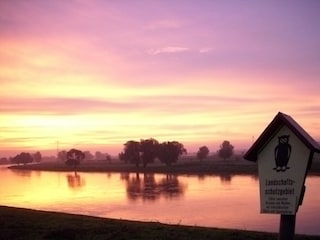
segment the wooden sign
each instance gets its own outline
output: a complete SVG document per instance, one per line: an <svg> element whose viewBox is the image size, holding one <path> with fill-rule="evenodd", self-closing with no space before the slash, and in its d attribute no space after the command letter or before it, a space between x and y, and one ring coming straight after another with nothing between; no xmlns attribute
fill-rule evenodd
<svg viewBox="0 0 320 240"><path fill-rule="evenodd" d="M291 214L295 214L298 208L300 202L300 198L303 194L304 184L306 171L308 166L310 151L300 140L287 126L283 126L272 138L264 149L258 153L258 165L260 189L260 199L261 213Z"/></svg>
<svg viewBox="0 0 320 240"><path fill-rule="evenodd" d="M317 142L310 137L304 129L300 126L289 116L279 112L273 120L245 155L244 158L258 163L258 170L260 190L260 205L261 213L270 213L288 215L294 215L302 201L305 189L304 184L307 172L311 164L314 152L319 152L320 148Z"/></svg>

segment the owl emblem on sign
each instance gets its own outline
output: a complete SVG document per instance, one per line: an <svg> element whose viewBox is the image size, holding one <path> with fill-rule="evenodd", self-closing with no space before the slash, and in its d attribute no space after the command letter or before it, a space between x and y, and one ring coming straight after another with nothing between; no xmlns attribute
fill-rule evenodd
<svg viewBox="0 0 320 240"><path fill-rule="evenodd" d="M275 147L274 152L275 161L276 167L274 168L272 168L278 172L284 172L290 168L288 165L289 160L291 155L291 151L292 149L290 144L289 143L289 135L283 135L278 137L278 145Z"/></svg>

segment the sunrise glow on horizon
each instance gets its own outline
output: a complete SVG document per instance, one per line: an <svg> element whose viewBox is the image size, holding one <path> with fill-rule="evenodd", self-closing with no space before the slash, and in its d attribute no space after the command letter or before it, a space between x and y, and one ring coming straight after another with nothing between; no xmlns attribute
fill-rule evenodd
<svg viewBox="0 0 320 240"><path fill-rule="evenodd" d="M67 150L74 147L84 150L107 152L114 156L123 150L123 144L127 141L154 138L161 142L174 140L183 143L189 152L195 152L205 144L213 152L218 149L223 140L228 140L238 149L248 149L273 118L279 111L292 116L315 140L320 141L320 54L319 1L206 1L150 1L142 0L132 1L72 0L68 1L38 0L22 1L2 0L0 6L0 156L10 156L25 151L33 152L40 151L48 155L55 155L57 150Z"/></svg>

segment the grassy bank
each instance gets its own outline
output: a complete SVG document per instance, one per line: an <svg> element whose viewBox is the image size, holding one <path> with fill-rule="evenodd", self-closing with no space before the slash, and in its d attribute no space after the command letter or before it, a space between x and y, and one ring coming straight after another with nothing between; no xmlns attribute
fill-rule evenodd
<svg viewBox="0 0 320 240"><path fill-rule="evenodd" d="M122 220L116 220L70 214L39 211L25 209L0 206L0 224L1 228L0 235L0 240L16 240L20 239L27 240L49 239L54 240L106 240L110 239L115 240L151 240L172 240L216 239L223 240L273 240L277 239L277 234L248 231L220 229L215 228L197 227L174 225L170 225L152 222L147 223ZM295 240L320 240L320 236L313 236L297 235Z"/></svg>
<svg viewBox="0 0 320 240"><path fill-rule="evenodd" d="M215 174L219 175L224 174L244 174L257 175L258 171L257 164L255 163L243 160L209 161L202 161L189 159L188 161L184 160L170 166L168 166L158 163L150 164L145 168L142 167L138 168L131 164L127 164L117 161L112 162L100 161L83 161L76 169L79 172L129 172L152 173L164 173L196 175L209 174ZM67 166L62 162L42 162L37 164L17 165L11 166L12 169L31 170L58 171L73 171L74 169L69 166ZM320 175L320 162L317 161L312 164L309 174L314 175Z"/></svg>
<svg viewBox="0 0 320 240"><path fill-rule="evenodd" d="M257 174L257 164L246 161L207 161L199 162L198 160L192 161L188 161L180 161L177 163L169 166L159 163L149 164L146 168L141 167L137 168L137 167L131 164L127 164L117 161L112 162L100 161L84 161L75 169L79 172L137 172L146 173L144 172L153 173L165 173L188 174L219 174L223 173L230 174ZM74 171L70 166L66 166L63 162L43 162L38 164L16 165L9 168L13 169L30 170L61 171Z"/></svg>

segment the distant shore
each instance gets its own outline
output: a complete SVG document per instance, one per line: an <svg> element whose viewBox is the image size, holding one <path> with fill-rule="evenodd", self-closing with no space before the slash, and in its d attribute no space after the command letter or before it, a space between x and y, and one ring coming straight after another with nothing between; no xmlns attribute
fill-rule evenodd
<svg viewBox="0 0 320 240"><path fill-rule="evenodd" d="M142 222L123 220L119 220L95 217L62 213L32 210L28 209L0 206L0 222L1 228L0 235L0 239L21 240L37 240L41 239L62 240L109 240L129 240L133 239L138 240L160 239L171 240L178 240L211 239L228 240L232 239L243 240L251 239L260 240L275 240L279 237L277 233L270 233L242 230L225 229L204 227L175 225L171 225L154 222ZM295 240L320 240L320 236L296 235Z"/></svg>
<svg viewBox="0 0 320 240"><path fill-rule="evenodd" d="M9 167L10 169L25 170L57 171L66 171L89 172L128 172L151 173L180 174L196 175L203 174L243 174L258 175L258 168L256 163L251 162L244 160L230 160L208 161L190 160L188 161L180 161L170 166L158 163L149 164L146 168L140 167L138 168L132 164L127 164L117 161L112 162L104 161L85 161L75 168L66 165L62 162L44 162L22 165L13 165ZM317 161L312 164L310 171L307 173L310 175L320 175L320 162Z"/></svg>
<svg viewBox="0 0 320 240"><path fill-rule="evenodd" d="M152 163L145 167L140 166L138 169L135 165L116 161L112 162L102 161L85 161L78 165L75 169L61 162L44 162L22 165L13 165L9 167L10 169L29 170L54 171L66 171L89 172L128 172L151 173L181 174L189 174L187 175L199 174L257 174L257 164L247 161L204 161L200 162L199 160L191 161L183 161L183 160L169 166L167 166L161 163Z"/></svg>

